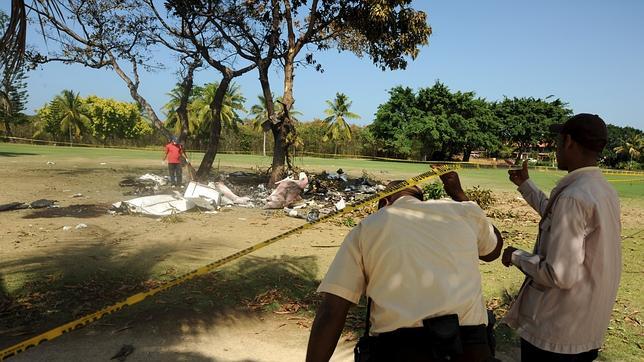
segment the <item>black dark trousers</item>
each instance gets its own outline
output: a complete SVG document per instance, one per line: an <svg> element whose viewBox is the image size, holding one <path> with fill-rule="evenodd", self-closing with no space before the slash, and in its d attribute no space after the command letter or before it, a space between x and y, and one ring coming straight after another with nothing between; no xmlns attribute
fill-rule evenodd
<svg viewBox="0 0 644 362"><path fill-rule="evenodd" d="M431 342L423 328L403 328L395 331L382 334L377 337L372 337L374 341L371 358L365 359L370 362L374 361L379 362L483 362L494 361L493 355L488 342L487 332L485 326L460 326L463 352L444 358L432 356Z"/></svg>
<svg viewBox="0 0 644 362"><path fill-rule="evenodd" d="M598 350L594 349L589 351L577 354L561 354L543 350L531 344L525 340L521 338L521 362L540 362L544 361L553 362L587 362L594 361L598 356Z"/></svg>
<svg viewBox="0 0 644 362"><path fill-rule="evenodd" d="M178 186L182 184L182 168L180 163L168 163L168 165L170 180L171 185Z"/></svg>

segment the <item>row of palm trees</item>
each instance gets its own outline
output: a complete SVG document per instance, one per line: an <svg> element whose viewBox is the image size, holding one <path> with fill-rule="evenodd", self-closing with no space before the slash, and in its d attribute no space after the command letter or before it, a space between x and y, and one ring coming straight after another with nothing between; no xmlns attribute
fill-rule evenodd
<svg viewBox="0 0 644 362"><path fill-rule="evenodd" d="M266 139L269 128L264 126L268 120L268 114L265 100L263 96L258 96L258 103L252 106L249 112L245 109L244 104L246 100L243 96L238 85L233 84L227 92L221 117L223 126L236 131L242 120L239 113L250 113L249 121L254 129L263 131L263 154L266 155ZM61 116L60 129L63 134L69 134L70 145L74 139L79 139L89 127L90 121L87 110L79 94L70 90L64 90L51 101L51 110ZM324 111L325 115L326 131L322 142L334 142L334 152L337 153L337 144L342 141L351 140L352 136L349 120L361 118L357 114L350 111L352 103L344 93L337 93L335 99L326 101L328 108ZM189 105L189 127L194 139L207 137L213 117L210 107L218 86L218 83L208 83L203 86L194 86ZM166 115L166 126L179 133L181 126L177 113L181 96L181 89L178 85L169 93L170 101L164 105L163 109ZM274 108L278 117L282 114L283 108L280 97L276 97ZM302 114L298 111L293 109L290 114L297 122L297 117Z"/></svg>
<svg viewBox="0 0 644 362"><path fill-rule="evenodd" d="M613 151L618 154L626 154L629 158L629 168L633 162L640 160L644 151L644 136L641 134L633 134L628 138L622 141L621 145L614 148Z"/></svg>
<svg viewBox="0 0 644 362"><path fill-rule="evenodd" d="M263 154L266 155L266 147L267 133L271 130L266 125L268 121L268 114L265 97L258 95L258 103L253 105L248 112L244 106L246 99L242 96L239 85L232 84L225 96L221 119L224 127L234 130L238 130L238 124L243 121L239 113L247 113L251 116L247 120L255 130L263 132ZM344 93L337 93L335 99L325 101L329 108L324 111L326 116L324 120L327 126L324 142L333 141L337 152L337 145L340 141L352 139L351 130L348 120L361 118L350 110L352 103ZM203 86L194 87L190 99L188 107L190 132L195 140L207 136L213 117L210 107L219 83L208 83ZM171 99L163 107L166 117L166 125L177 133L181 131L181 124L177 112L182 94L181 86L177 85L168 95ZM274 103L275 114L279 118L283 112L281 97L276 97ZM299 111L291 108L290 115L297 122L297 117L301 115Z"/></svg>

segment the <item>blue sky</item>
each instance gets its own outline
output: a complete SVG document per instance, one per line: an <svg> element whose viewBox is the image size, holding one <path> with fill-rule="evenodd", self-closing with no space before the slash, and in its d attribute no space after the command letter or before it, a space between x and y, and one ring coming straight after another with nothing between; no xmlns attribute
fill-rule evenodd
<svg viewBox="0 0 644 362"><path fill-rule="evenodd" d="M296 72L295 88L296 108L304 114L299 119L306 120L324 116L325 100L332 99L337 91L347 94L353 102L352 111L362 116L358 124L370 123L379 104L387 101L389 88L400 85L416 88L431 86L438 78L453 90L472 91L489 100L498 100L504 97L543 97L554 95L566 101L575 113L584 112L599 114L607 123L644 129L644 8L644 0L603 1L599 0L549 0L533 1L501 0L438 0L434 1L416 1L415 7L426 11L433 30L429 45L421 49L420 56L403 71L380 71L367 59L359 59L353 55L332 50L317 56L324 67L324 74L309 68L299 68ZM59 64L50 64L29 73L29 112L41 106L63 89L72 89L84 95L94 94L126 101L132 101L124 84L113 72ZM166 70L143 75L141 92L158 111L168 98L166 94L176 82L173 58L160 54L158 59L168 66ZM247 101L247 108L255 104L261 88L254 71L237 80ZM218 81L217 71L207 70L198 74L198 82ZM270 75L274 92L279 95L282 85L281 75L277 69ZM27 42L42 44L42 39L32 31ZM1 1L0 10L8 11L9 1Z"/></svg>

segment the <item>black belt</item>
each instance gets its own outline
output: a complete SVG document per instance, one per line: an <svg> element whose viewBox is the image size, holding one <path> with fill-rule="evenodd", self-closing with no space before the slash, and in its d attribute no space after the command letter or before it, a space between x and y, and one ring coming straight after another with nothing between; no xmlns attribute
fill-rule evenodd
<svg viewBox="0 0 644 362"><path fill-rule="evenodd" d="M413 343L420 341L426 341L432 337L425 327L415 327L413 328L401 328L393 331L382 333L376 336L379 342L386 343L404 344ZM464 345L481 344L487 344L488 340L486 326L482 324L481 325L471 326L459 326L459 330L461 341Z"/></svg>

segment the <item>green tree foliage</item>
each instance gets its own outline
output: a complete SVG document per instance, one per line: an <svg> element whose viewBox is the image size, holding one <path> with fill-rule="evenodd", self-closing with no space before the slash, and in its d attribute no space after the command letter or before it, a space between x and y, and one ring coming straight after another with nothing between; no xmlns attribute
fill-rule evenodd
<svg viewBox="0 0 644 362"><path fill-rule="evenodd" d="M475 96L475 92L452 92L443 83L437 82L432 87L420 89L416 95L411 88L396 87L389 91L390 99L378 108L374 122L369 129L374 136L382 142L383 146L381 150L387 156L443 160L450 159L457 154L462 154L464 160L469 160L470 151L480 149L493 150L500 146L496 133L501 127L488 102Z"/></svg>
<svg viewBox="0 0 644 362"><path fill-rule="evenodd" d="M553 138L548 129L551 124L565 122L567 118L571 116L572 112L562 100L556 99L552 101L530 97L526 98L515 98L506 98L502 101L495 104L494 109L496 114L503 126L500 135L501 140L506 144L514 146L517 156L517 162L521 153L528 151L533 146L541 142L552 142Z"/></svg>
<svg viewBox="0 0 644 362"><path fill-rule="evenodd" d="M111 142L120 139L135 139L152 134L153 130L148 122L143 119L139 107L135 104L92 96L84 98L69 90L64 90L49 103L37 110L36 121L36 130L34 137L42 137L48 134L55 139L63 138L80 140L84 136L89 141Z"/></svg>
<svg viewBox="0 0 644 362"><path fill-rule="evenodd" d="M194 133L198 139L203 139L207 138L210 131L210 125L213 120L213 112L210 107L215 97L219 83L207 83L202 87L196 87L193 89L194 99L189 106L190 113L197 119L196 126ZM238 125L241 121L240 112L247 112L243 105L246 101L238 85L231 83L226 92L221 110L221 124L226 128L237 130Z"/></svg>
<svg viewBox="0 0 644 362"><path fill-rule="evenodd" d="M623 165L627 165L631 159L632 155L627 150L631 148L635 151L638 147L628 147L627 143L632 146L637 145L637 137L641 138L644 137L644 132L638 129L631 127L621 127L609 124L607 125L608 137L608 142L601 155L601 160L604 166L611 167L617 167ZM641 150L640 148L640 156L639 160L642 161ZM637 160L637 157L633 159Z"/></svg>
<svg viewBox="0 0 644 362"><path fill-rule="evenodd" d="M198 148L207 143L210 131L210 126L213 120L213 114L211 106L218 88L218 83L207 83L202 86L194 86L189 97L188 112L188 120L190 131L188 139L192 141ZM221 119L224 129L230 129L234 131L239 131L239 126L242 120L240 114L246 112L244 105L245 100L238 85L232 83L227 90L224 100L221 112ZM174 129L177 134L181 131L181 123L177 113L182 95L182 90L179 84L168 93L170 99L163 107L166 117L165 126L171 129Z"/></svg>
<svg viewBox="0 0 644 362"><path fill-rule="evenodd" d="M265 97L262 95L258 95L258 103L252 106L250 110L250 114L252 117L251 123L253 128L258 131L262 130L263 136L263 155L266 156L266 135L271 129L271 123L269 123L269 111L267 106ZM281 96L276 98L272 97L275 100L273 104L273 111L276 117L284 117L284 107ZM301 115L302 113L291 107L290 116L293 121L298 122L297 116Z"/></svg>
<svg viewBox="0 0 644 362"><path fill-rule="evenodd" d="M131 139L135 139L145 135L149 135L153 131L149 123L144 121L136 104L117 101L112 99L107 99L94 96L88 96L84 101L90 121L91 135L100 140Z"/></svg>
<svg viewBox="0 0 644 362"><path fill-rule="evenodd" d="M633 134L626 138L622 139L622 144L614 148L613 151L618 154L625 154L629 157L629 161L633 161L637 162L641 160L642 155L644 152L644 136L641 134Z"/></svg>
<svg viewBox="0 0 644 362"><path fill-rule="evenodd" d="M2 67L2 77L0 85L0 126L2 126L6 135L12 137L12 126L26 123L27 117L22 113L25 109L27 100L26 83L25 66L20 64L16 67ZM9 18L4 12L0 11L0 30L5 31Z"/></svg>
<svg viewBox="0 0 644 362"><path fill-rule="evenodd" d="M322 141L326 142L330 140L334 143L334 154L337 154L338 142L344 140L351 140L352 136L351 128L347 121L350 119L360 119L359 115L350 111L349 108L351 107L352 103L344 93L337 93L334 101L328 100L326 102L329 107L324 111L327 116L324 120L326 124L326 131Z"/></svg>
<svg viewBox="0 0 644 362"><path fill-rule="evenodd" d="M411 88L398 86L389 91L389 100L378 107L374 121L370 126L370 130L376 139L381 140L381 148L379 149L385 156L402 157L410 157L413 152L413 141L418 139L418 137L409 138L408 136L413 134L412 130L421 128L422 111L417 107L415 94Z"/></svg>
<svg viewBox="0 0 644 362"><path fill-rule="evenodd" d="M167 94L170 98L169 101L161 108L166 117L164 124L167 128L173 130L175 134L180 134L182 129L181 121L178 112L183 94L183 88L180 84L176 84L174 88ZM189 133L194 133L200 126L198 118L189 112L188 115ZM195 99L195 87L193 87L188 98L188 108ZM200 93L200 86L198 91Z"/></svg>
<svg viewBox="0 0 644 362"><path fill-rule="evenodd" d="M51 106L56 114L60 117L60 129L63 134L68 134L70 144L72 141L72 137L77 140L81 139L83 134L90 129L90 121L88 116L88 112L81 97L70 90L64 90L61 94L57 95L52 102Z"/></svg>

